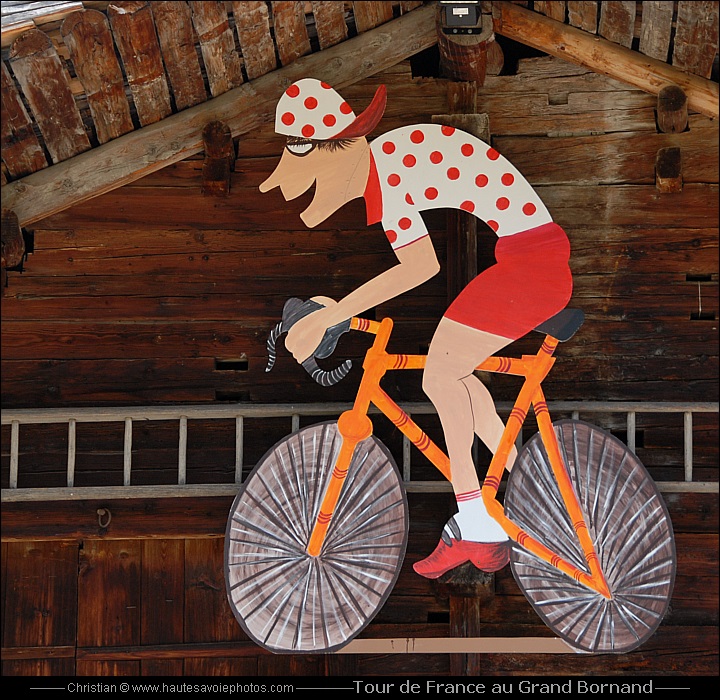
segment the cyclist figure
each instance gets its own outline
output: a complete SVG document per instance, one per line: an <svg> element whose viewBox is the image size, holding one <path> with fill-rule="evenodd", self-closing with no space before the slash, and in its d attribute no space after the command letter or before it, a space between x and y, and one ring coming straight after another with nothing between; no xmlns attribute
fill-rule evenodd
<svg viewBox="0 0 720 700"><path fill-rule="evenodd" d="M475 433L494 454L504 428L489 392L473 372L478 365L564 308L571 297L572 279L568 263L570 248L567 236L553 220L534 189L507 160L481 140L451 127L427 124L403 127L382 135L369 144L366 138L382 118L386 101L385 87L381 85L367 109L359 117L331 86L310 77L293 83L278 100L275 129L288 139L278 166L260 188L262 193L279 186L286 201L298 197L315 184L314 200L299 216L312 229L354 198L365 197L368 224L381 223L399 262L338 301L316 296L325 306L297 322L288 333L285 345L299 363L308 358L320 343L326 329L416 287L438 273L440 266L420 212L432 208L453 208L469 212L486 222L497 233L496 264L476 276L451 304L438 325L429 347L422 387L438 411L446 441L458 511L445 526L435 551L413 566L418 574L432 579L468 561L488 573L504 567L509 559L509 541L501 526L486 512L471 451Z"/></svg>

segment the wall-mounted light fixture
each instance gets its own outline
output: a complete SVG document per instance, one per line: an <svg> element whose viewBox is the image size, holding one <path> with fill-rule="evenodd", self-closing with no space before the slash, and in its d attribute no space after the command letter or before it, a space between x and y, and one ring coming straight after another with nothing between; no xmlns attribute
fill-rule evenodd
<svg viewBox="0 0 720 700"><path fill-rule="evenodd" d="M440 4L442 13L442 31L447 34L480 34L482 31L482 26L480 20L480 2L447 0L440 0Z"/></svg>

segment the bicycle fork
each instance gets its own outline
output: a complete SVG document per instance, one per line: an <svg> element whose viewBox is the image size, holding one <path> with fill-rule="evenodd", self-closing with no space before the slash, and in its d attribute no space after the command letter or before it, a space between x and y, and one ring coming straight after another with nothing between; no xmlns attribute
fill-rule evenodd
<svg viewBox="0 0 720 700"><path fill-rule="evenodd" d="M391 319L386 319L377 326L377 332L373 344L366 354L363 366L364 372L353 407L341 415L338 421L338 429L342 437L342 444L315 522L306 551L311 557L319 555L345 480L357 444L371 435L373 431L372 422L367 414L373 395L379 385L380 380L387 370L385 359L386 355L385 350L393 325ZM363 319L353 319L353 327L360 329Z"/></svg>

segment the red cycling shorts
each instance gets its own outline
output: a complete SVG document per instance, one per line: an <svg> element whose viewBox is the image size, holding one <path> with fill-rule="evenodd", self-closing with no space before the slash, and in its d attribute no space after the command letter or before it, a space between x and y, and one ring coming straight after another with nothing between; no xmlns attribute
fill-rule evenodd
<svg viewBox="0 0 720 700"><path fill-rule="evenodd" d="M570 244L566 234L561 227L553 222L520 233L499 238L495 250L496 264L482 272L464 288L445 313L445 317L467 326L514 340L521 337L563 309L570 299L572 291L572 279L569 267Z"/></svg>

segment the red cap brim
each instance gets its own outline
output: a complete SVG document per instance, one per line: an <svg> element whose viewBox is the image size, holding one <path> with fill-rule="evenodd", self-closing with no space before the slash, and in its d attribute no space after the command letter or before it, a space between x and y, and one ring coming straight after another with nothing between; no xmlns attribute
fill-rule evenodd
<svg viewBox="0 0 720 700"><path fill-rule="evenodd" d="M368 135L379 123L384 113L387 100L387 93L385 85L380 85L377 90L369 106L348 126L340 132L332 137L332 139L346 139L357 138Z"/></svg>

